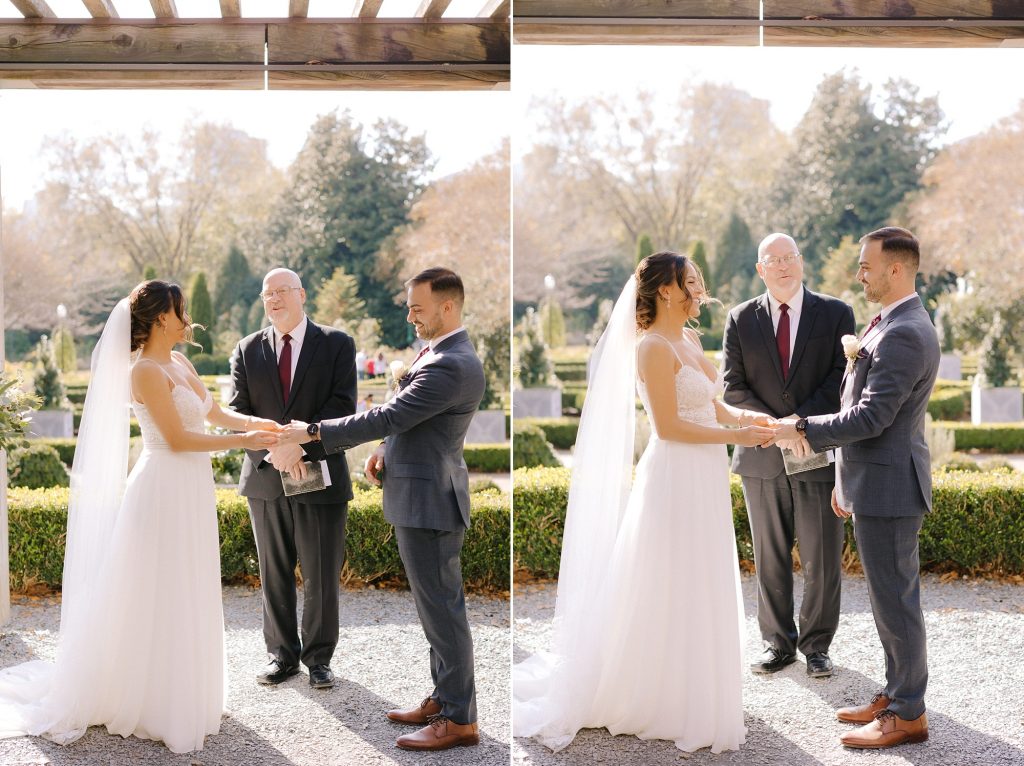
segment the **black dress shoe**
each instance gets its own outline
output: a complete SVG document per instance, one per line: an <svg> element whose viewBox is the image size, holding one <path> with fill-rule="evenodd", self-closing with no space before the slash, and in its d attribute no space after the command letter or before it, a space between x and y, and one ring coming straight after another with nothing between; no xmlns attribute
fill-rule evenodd
<svg viewBox="0 0 1024 766"><path fill-rule="evenodd" d="M298 665L289 665L285 664L280 660L275 658L271 660L263 670L257 675L256 679L260 684L269 685L275 685L280 683L297 674L299 671Z"/></svg>
<svg viewBox="0 0 1024 766"><path fill-rule="evenodd" d="M806 661L806 667L808 676L815 677L827 677L832 675L833 671L833 663L826 652L821 651L817 652L813 652L805 657Z"/></svg>
<svg viewBox="0 0 1024 766"><path fill-rule="evenodd" d="M311 687L316 688L332 688L335 682L335 677L329 666L325 664L317 664L309 667L309 682Z"/></svg>
<svg viewBox="0 0 1024 766"><path fill-rule="evenodd" d="M769 646L764 651L759 660L751 665L751 669L754 673L767 674L775 673L796 661L795 654L788 654Z"/></svg>

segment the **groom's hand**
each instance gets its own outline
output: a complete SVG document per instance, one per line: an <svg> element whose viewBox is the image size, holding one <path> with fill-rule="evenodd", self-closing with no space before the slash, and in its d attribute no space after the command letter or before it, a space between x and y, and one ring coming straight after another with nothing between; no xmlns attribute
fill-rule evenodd
<svg viewBox="0 0 1024 766"><path fill-rule="evenodd" d="M849 518L853 514L845 510L838 505L836 491L833 487L831 498L831 506L835 515L842 519Z"/></svg>
<svg viewBox="0 0 1024 766"><path fill-rule="evenodd" d="M368 457L364 466L364 473L368 480L375 485L380 486L381 482L379 478L379 473L384 467L384 445L382 442Z"/></svg>

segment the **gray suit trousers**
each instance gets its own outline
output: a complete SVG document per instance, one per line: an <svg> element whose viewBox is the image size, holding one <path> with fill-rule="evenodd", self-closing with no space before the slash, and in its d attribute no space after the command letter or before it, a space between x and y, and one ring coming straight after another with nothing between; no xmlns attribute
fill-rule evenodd
<svg viewBox="0 0 1024 766"><path fill-rule="evenodd" d="M282 495L274 500L248 499L258 554L262 589L264 636L268 653L287 664L296 666L300 660L307 666L330 663L339 638L339 600L340 574L345 554L345 526L347 518L347 503L316 505L306 505L291 497ZM295 578L296 563L300 564L303 577L303 616L300 642L296 612L297 596Z"/></svg>
<svg viewBox="0 0 1024 766"><path fill-rule="evenodd" d="M859 556L863 566L876 627L886 656L886 694L892 701L888 707L905 721L915 719L925 712L924 697L928 679L925 625L920 599L919 554L918 537L924 516L882 517L854 513L854 527Z"/></svg>
<svg viewBox="0 0 1024 766"><path fill-rule="evenodd" d="M784 473L771 479L742 476L743 489L752 533L758 589L758 620L762 639L782 652L795 654L797 648L806 655L818 651L827 652L839 624L843 522L831 511L830 500L833 483L827 482L794 481ZM795 538L798 542L804 579L804 591L800 613L799 638L794 618L794 585L792 551Z"/></svg>
<svg viewBox="0 0 1024 766"><path fill-rule="evenodd" d="M459 725L477 721L472 637L465 604L460 558L465 532L464 528L448 531L396 526L395 530L398 547L422 626L430 647L430 668L435 689L430 696L440 703L442 714Z"/></svg>

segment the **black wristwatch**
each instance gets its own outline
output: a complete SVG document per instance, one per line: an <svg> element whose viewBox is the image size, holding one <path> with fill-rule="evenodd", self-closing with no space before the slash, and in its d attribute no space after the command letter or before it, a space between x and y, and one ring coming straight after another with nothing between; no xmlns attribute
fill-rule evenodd
<svg viewBox="0 0 1024 766"><path fill-rule="evenodd" d="M311 437L312 442L320 442L319 430L320 431L320 423L311 423L307 425L306 433Z"/></svg>
<svg viewBox="0 0 1024 766"><path fill-rule="evenodd" d="M795 424L795 430L801 435L805 434L808 423L807 418L802 417L797 420Z"/></svg>

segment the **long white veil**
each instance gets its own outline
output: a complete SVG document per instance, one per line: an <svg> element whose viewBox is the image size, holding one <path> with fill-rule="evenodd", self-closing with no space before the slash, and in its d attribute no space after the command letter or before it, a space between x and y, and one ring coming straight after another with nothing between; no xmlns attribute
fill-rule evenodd
<svg viewBox="0 0 1024 766"><path fill-rule="evenodd" d="M608 324L594 351L592 372L578 430L562 546L551 650L536 654L513 668L513 723L515 736L534 736L556 751L568 745L585 722L586 704L597 681L597 659L594 655L602 585L632 483L636 390L636 280L631 276L616 302Z"/></svg>
<svg viewBox="0 0 1024 766"><path fill-rule="evenodd" d="M103 584L102 573L126 484L129 441L131 315L127 298L120 300L111 313L92 356L90 380L78 436L72 470L62 591L61 624L56 664L35 660L0 671L0 736L41 735L62 743L80 737L89 723L92 699L89 672L94 664L93 647L103 634L102 617L94 607Z"/></svg>

